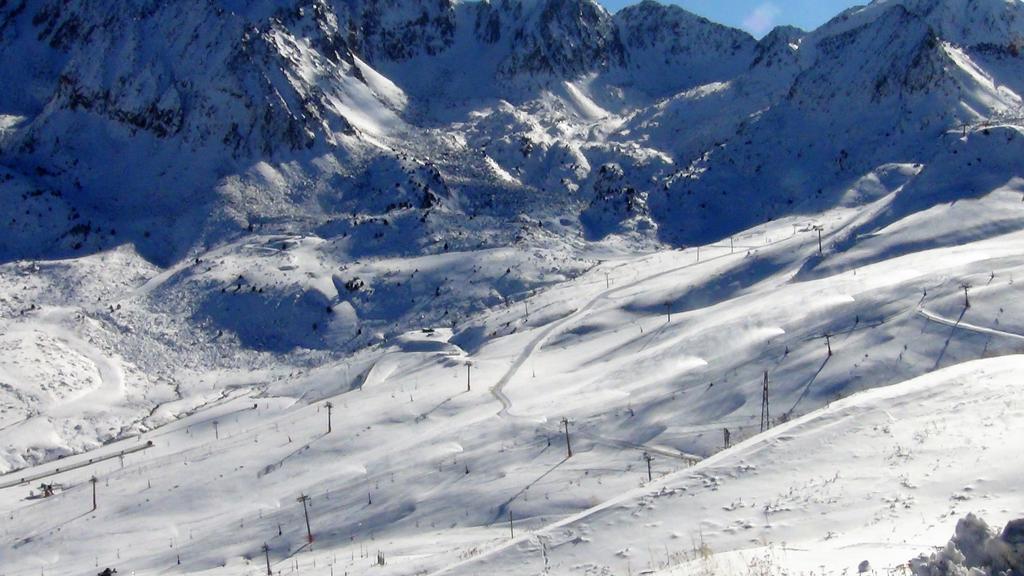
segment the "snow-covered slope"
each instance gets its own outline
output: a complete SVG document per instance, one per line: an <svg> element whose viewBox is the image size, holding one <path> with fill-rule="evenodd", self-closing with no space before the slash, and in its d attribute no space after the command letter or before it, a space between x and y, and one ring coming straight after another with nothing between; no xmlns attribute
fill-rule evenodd
<svg viewBox="0 0 1024 576"><path fill-rule="evenodd" d="M566 519L521 536L474 559L458 563L436 574L537 573L765 574L854 572L864 561L875 572L895 570L922 552L945 542L960 517L970 512L989 519L998 526L1017 518L1021 510L1015 454L1019 453L1024 413L1017 397L1024 358L1012 356L968 363L898 385L859 394L739 444L690 469L667 476Z"/></svg>
<svg viewBox="0 0 1024 576"><path fill-rule="evenodd" d="M327 250L317 241L281 237L227 248L130 286L79 282L78 292L52 286L68 272L5 267L5 333L50 335L17 338L20 357L93 376L79 385L92 396L53 397L40 415L18 413L20 398L8 396L4 435L12 465L46 432L59 454L81 447L104 417L83 409L85 404L144 415L125 441L2 476L6 572L80 574L108 564L145 574L167 569L218 574L261 570L261 546L267 541L275 570L364 573L537 573L547 561L551 573L685 568L697 541L724 555L709 561L737 573L753 555L790 570L824 566L836 574L866 559L881 570L944 542L961 514L974 509L999 524L1021 509L1009 455L1017 449L1019 356L958 367L971 359L1014 354L1024 349L1024 318L1013 304L1024 265L1018 215L1024 184L1019 180L976 198L945 202L881 224L924 171L908 165L888 167L847 191L847 206L810 218L783 220L698 248L636 255L609 241L586 250L597 266L577 278L519 295L448 327L394 333L355 354L337 354L355 326L373 326L373 298L346 297L315 331L303 316L250 307L192 322L177 309L201 298L220 306L300 288L323 296L356 276L397 306L404 291L418 300L436 294L434 283L442 270L464 280L444 286L471 308L480 289L503 290L504 271L536 262L531 254L473 252L350 268L335 279L314 277ZM758 434L763 372L769 372L772 433ZM312 495L313 549L306 547L303 512L295 497ZM24 500L43 481L64 485L54 498ZM131 395L144 382L133 366L157 378L141 405ZM99 475L99 510L90 514L89 476ZM58 301L65 318L97 317L94 331L58 319ZM289 336L300 346L335 342L319 352L280 347ZM567 459L561 417L568 417L574 455ZM139 257L126 254L99 265L126 266ZM723 427L739 447L721 454ZM72 412L89 426L60 429ZM4 377L19 385L24 373L12 364ZM509 511L519 538L507 547ZM646 481L645 452L652 456L653 486ZM556 280L540 265L533 283ZM107 394L108 382L125 382L119 395ZM333 403L332 432L327 432L327 400ZM372 568L378 550L385 554L386 567ZM814 225L823 226L822 255Z"/></svg>

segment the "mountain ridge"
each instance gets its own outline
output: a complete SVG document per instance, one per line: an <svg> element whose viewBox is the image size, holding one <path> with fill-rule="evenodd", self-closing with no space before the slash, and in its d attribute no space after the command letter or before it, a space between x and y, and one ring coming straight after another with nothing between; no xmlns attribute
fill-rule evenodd
<svg viewBox="0 0 1024 576"><path fill-rule="evenodd" d="M7 254L6 259L73 253L131 241L164 265L181 258L198 244L219 243L262 221L338 221L329 187L367 180L361 172L379 156L410 157L427 170L427 150L444 150L436 172L452 202L445 215L482 213L498 222L509 214L486 207L498 190L509 190L578 214L597 197L595 166L618 164L638 198L652 196L649 235L662 242L684 243L727 231L720 216L697 216L698 225L673 225L669 205L679 170L703 157L717 164L716 146L774 115L782 131L798 133L813 129L802 116L780 117L785 107L836 115L838 86L874 98L856 105L857 127L880 123L873 140L886 132L884 124L919 122L915 91L935 110L935 130L906 138L905 149L931 150L940 130L1019 108L1019 45L1024 23L1020 2L940 0L884 0L847 11L811 33L781 27L760 41L677 8L648 1L611 14L593 0L506 0L463 3L416 0L280 0L249 3L198 1L174 7L133 0L100 4L21 0L0 5L0 47L8 75L24 88L0 98L0 111L9 121L0 158L10 171L63 199L63 212L81 214L91 230L117 229L119 235L70 234L77 222L56 234L39 231L50 248ZM498 102L508 102L525 115L482 139L492 143L518 133L519 142L482 159L459 143L465 129L482 134ZM798 199L812 198L820 189L777 174L747 195L790 181L784 198L761 198L762 208L738 218L746 223L784 213ZM893 32L868 49L842 51L845 43L905 25L921 40L916 57ZM294 187L321 200L297 203L251 171L267 161ZM723 182L697 180L698 205L714 199ZM884 95L896 95L899 120L877 116ZM620 229L614 219L599 218L604 224L586 234L599 239ZM151 215L153 208L185 216L184 226ZM685 125L662 122L685 122L690 136L651 139L654 130L678 135ZM888 160L927 162L925 153ZM678 120L663 113L668 109L687 110ZM859 156L852 143L834 151ZM643 117L647 128L622 128ZM858 170L871 169L880 159L858 163ZM33 66L13 68L28 53ZM803 162L792 150L784 163ZM407 202L401 193L383 205ZM595 120L616 128L590 129ZM826 139L846 138L839 128ZM777 147L764 141L762 154Z"/></svg>

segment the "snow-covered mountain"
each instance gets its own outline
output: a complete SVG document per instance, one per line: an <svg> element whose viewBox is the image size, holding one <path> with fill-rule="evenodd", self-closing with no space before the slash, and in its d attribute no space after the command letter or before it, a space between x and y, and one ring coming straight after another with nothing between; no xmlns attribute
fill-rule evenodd
<svg viewBox="0 0 1024 576"><path fill-rule="evenodd" d="M1016 303L1024 243L1024 3L1019 0L880 0L846 11L815 31L781 27L760 39L650 0L611 14L593 0L61 0L0 0L0 307L0 576L92 573L109 564L123 572L260 573L264 541L276 572L587 574L726 572L793 573L827 564L826 574L855 569L860 553L887 570L949 537L968 505L1000 526L1023 509L1009 455L1020 448L1019 381L1024 320ZM764 372L771 374L771 424L785 427L762 434L758 420ZM316 543L309 548L297 496L312 494ZM91 475L100 477L101 509L80 515ZM54 497L27 496L52 478L65 485ZM801 455L811 462L798 480L786 472ZM332 433L322 434L327 400L334 406ZM563 452L565 427L572 427L574 454ZM738 446L723 452L723 428ZM831 470L861 458L859 470ZM969 457L984 474L961 470ZM146 534L126 544L114 534Z"/></svg>
<svg viewBox="0 0 1024 576"><path fill-rule="evenodd" d="M653 224L646 234L668 242L701 241L754 222L788 213L809 198L834 204L836 191L875 166L894 161L926 162L941 149L944 130L1020 111L1021 2L888 1L849 11L812 34L780 28L761 41L674 8L648 1L611 15L591 0L503 0L499 2L329 1L195 2L167 5L128 0L98 4L24 0L0 8L4 78L15 88L0 95L4 123L2 160L15 189L30 187L46 193L23 199L5 189L24 217L11 223L32 246L4 244L6 259L89 252L130 242L163 266L267 221L288 221L296 231L311 232L319 225L383 204L433 207L448 195L448 224L468 214L504 219L522 210L490 199L515 194L542 200L526 213L540 218L544 209L576 220L588 203L606 203L597 168L610 162L621 166L627 186L646 198ZM439 183L429 194L410 191L400 177L366 188L382 159L438 172ZM679 178L696 164L707 164L717 177ZM491 119L508 101L519 116L512 124ZM740 213L723 188L745 196L750 207ZM587 230L592 237L624 229L614 225ZM489 143L512 139L498 151Z"/></svg>

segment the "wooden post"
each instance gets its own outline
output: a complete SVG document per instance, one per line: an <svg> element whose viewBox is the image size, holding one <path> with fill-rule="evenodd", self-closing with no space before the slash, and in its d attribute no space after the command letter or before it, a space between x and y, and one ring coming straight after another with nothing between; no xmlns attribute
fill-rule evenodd
<svg viewBox="0 0 1024 576"><path fill-rule="evenodd" d="M468 362L466 366L467 370L467 392L471 391L471 371L472 363Z"/></svg>
<svg viewBox="0 0 1024 576"><path fill-rule="evenodd" d="M965 299L965 308L970 308L970 305L968 293L970 285L965 284L963 287Z"/></svg>
<svg viewBox="0 0 1024 576"><path fill-rule="evenodd" d="M567 458L571 458L573 454L572 452L570 436L569 431L569 422L567 418L563 417L562 422L565 432L567 452Z"/></svg>
<svg viewBox="0 0 1024 576"><path fill-rule="evenodd" d="M302 503L303 507L307 532L308 543L311 545L313 542L313 536L311 532L311 528L310 523L307 504L309 500L309 496L303 494L296 500Z"/></svg>
<svg viewBox="0 0 1024 576"><path fill-rule="evenodd" d="M97 508L97 502L96 487L98 480L95 475L90 478L90 482L92 485L92 511L95 511Z"/></svg>
<svg viewBox="0 0 1024 576"><path fill-rule="evenodd" d="M730 252L731 254L734 253L734 239L731 235L730 237Z"/></svg>
<svg viewBox="0 0 1024 576"><path fill-rule="evenodd" d="M697 248L697 261L699 264L700 260L700 256L701 246L698 245Z"/></svg>
<svg viewBox="0 0 1024 576"><path fill-rule="evenodd" d="M327 432L329 435L332 431L332 414L333 404L329 400L326 404L326 406L328 413L328 427Z"/></svg>
<svg viewBox="0 0 1024 576"><path fill-rule="evenodd" d="M604 274L606 278L606 289L610 289L610 281L609 274L608 272L604 272Z"/></svg>
<svg viewBox="0 0 1024 576"><path fill-rule="evenodd" d="M667 315L667 322L670 323L671 321L671 302L666 302L665 304Z"/></svg>
<svg viewBox="0 0 1024 576"><path fill-rule="evenodd" d="M215 439L219 439L219 422L215 419L212 423L213 426L215 431Z"/></svg>
<svg viewBox="0 0 1024 576"><path fill-rule="evenodd" d="M652 471L651 465L653 458L649 453L645 452L644 455L644 459L646 460L648 475L649 482L653 480Z"/></svg>
<svg viewBox="0 0 1024 576"><path fill-rule="evenodd" d="M514 539L514 529L512 513L511 508L509 508L508 513L509 524L510 532L510 538Z"/></svg>
<svg viewBox="0 0 1024 576"><path fill-rule="evenodd" d="M270 563L269 554L269 547L267 543L264 543L263 550L265 554L267 573L268 576L272 576L273 574Z"/></svg>
<svg viewBox="0 0 1024 576"><path fill-rule="evenodd" d="M826 340L827 348L828 352L828 356L831 357L833 354L830 344L830 341L831 335L826 333L824 336Z"/></svg>

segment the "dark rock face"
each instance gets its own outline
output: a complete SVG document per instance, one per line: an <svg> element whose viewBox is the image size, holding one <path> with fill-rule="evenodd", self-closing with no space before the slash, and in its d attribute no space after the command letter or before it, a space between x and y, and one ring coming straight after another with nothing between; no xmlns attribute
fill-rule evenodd
<svg viewBox="0 0 1024 576"><path fill-rule="evenodd" d="M437 55L451 46L457 25L454 4L451 0L366 0L345 3L338 8L339 18L345 21L351 43L363 58L371 62L383 60L401 61L420 55Z"/></svg>

